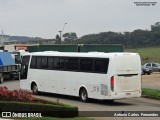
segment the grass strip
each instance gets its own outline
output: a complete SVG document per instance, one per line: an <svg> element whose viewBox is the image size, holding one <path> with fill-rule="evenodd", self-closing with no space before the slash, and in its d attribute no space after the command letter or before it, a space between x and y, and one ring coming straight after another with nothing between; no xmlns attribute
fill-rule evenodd
<svg viewBox="0 0 160 120"><path fill-rule="evenodd" d="M160 90L156 90L147 88L142 88L142 96L147 97L158 99L160 100Z"/></svg>

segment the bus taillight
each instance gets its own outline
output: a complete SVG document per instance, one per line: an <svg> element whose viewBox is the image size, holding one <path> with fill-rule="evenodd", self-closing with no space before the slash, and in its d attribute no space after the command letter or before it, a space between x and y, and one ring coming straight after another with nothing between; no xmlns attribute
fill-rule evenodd
<svg viewBox="0 0 160 120"><path fill-rule="evenodd" d="M114 91L114 76L112 76L110 80L110 82L111 90Z"/></svg>

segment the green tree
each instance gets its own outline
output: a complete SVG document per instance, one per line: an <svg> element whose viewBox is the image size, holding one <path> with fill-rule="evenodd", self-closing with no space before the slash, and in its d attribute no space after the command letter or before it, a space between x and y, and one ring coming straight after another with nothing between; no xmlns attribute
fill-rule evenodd
<svg viewBox="0 0 160 120"><path fill-rule="evenodd" d="M56 35L56 39L55 44L61 44L61 40L59 35Z"/></svg>
<svg viewBox="0 0 160 120"><path fill-rule="evenodd" d="M153 25L151 25L151 33L152 45L157 46L159 46L160 44L160 22L157 22Z"/></svg>
<svg viewBox="0 0 160 120"><path fill-rule="evenodd" d="M63 34L64 42L65 43L74 43L72 42L78 39L78 38L76 33L74 32L69 32L71 33L67 33Z"/></svg>
<svg viewBox="0 0 160 120"><path fill-rule="evenodd" d="M160 31L160 22L157 22L153 25L151 25L151 31Z"/></svg>

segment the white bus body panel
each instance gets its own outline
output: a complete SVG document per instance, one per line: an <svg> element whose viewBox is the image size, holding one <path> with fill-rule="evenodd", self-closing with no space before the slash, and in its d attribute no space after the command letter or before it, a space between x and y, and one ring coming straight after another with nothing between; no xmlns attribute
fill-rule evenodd
<svg viewBox="0 0 160 120"><path fill-rule="evenodd" d="M140 58L138 54L134 53L104 53L104 54L98 56L98 58L109 58L109 63L108 70L107 74L92 73L78 72L68 71L48 70L28 69L28 78L25 80L20 80L20 85L21 89L26 89L31 90L31 83L34 82L37 84L38 88L39 91L53 93L69 95L75 96L79 96L79 91L81 87L85 87L87 91L88 95L89 98L100 99L119 99L133 97L140 97L141 95L141 67ZM114 77L114 91L111 90L110 85L110 79L113 75ZM96 57L96 55L92 53L92 54L89 53L85 53L84 57L87 57L87 54L91 57ZM58 53L55 54L58 56ZM65 54L61 56L65 56ZM81 55L83 58L83 53L82 55ZM53 55L50 56L54 56L54 53ZM79 54L81 53L76 53ZM101 53L96 53L99 54ZM33 54L28 54L31 55Z"/></svg>
<svg viewBox="0 0 160 120"><path fill-rule="evenodd" d="M114 76L114 92L112 92L112 95L111 95L113 99L122 98L136 97L140 97L141 95L141 63L140 56L137 54L123 53L125 54L119 55L115 55L113 60L114 72L113 70Z"/></svg>

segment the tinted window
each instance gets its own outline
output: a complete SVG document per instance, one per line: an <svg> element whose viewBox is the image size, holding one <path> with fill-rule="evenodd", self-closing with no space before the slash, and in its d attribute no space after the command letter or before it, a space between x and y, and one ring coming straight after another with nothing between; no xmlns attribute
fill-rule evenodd
<svg viewBox="0 0 160 120"><path fill-rule="evenodd" d="M43 58L38 56L36 62L36 68L39 69L41 68L41 63L42 59L40 58Z"/></svg>
<svg viewBox="0 0 160 120"><path fill-rule="evenodd" d="M54 58L54 62L53 67L55 69L59 69L60 67L60 59L58 58Z"/></svg>
<svg viewBox="0 0 160 120"><path fill-rule="evenodd" d="M30 68L36 68L36 57L34 56L32 56Z"/></svg>
<svg viewBox="0 0 160 120"><path fill-rule="evenodd" d="M62 70L65 70L67 62L68 62L68 59L66 58L60 58L60 63L59 61L60 65L60 69Z"/></svg>
<svg viewBox="0 0 160 120"><path fill-rule="evenodd" d="M53 57L48 57L48 67L46 68L50 69L53 69Z"/></svg>
<svg viewBox="0 0 160 120"><path fill-rule="evenodd" d="M48 68L47 67L47 57L42 57L42 63L41 67L44 69Z"/></svg>
<svg viewBox="0 0 160 120"><path fill-rule="evenodd" d="M68 58L68 60L66 66L66 70L75 71L79 70L78 69L78 58Z"/></svg>
<svg viewBox="0 0 160 120"><path fill-rule="evenodd" d="M87 58L82 58L84 59L80 59L80 71L85 72L92 72L93 70L93 59Z"/></svg>
<svg viewBox="0 0 160 120"><path fill-rule="evenodd" d="M94 66L94 72L99 73L107 73L108 69L108 67L109 59L95 59Z"/></svg>
<svg viewBox="0 0 160 120"><path fill-rule="evenodd" d="M38 57L33 56L31 60L31 63L30 68L39 69L59 70L81 72L89 72L100 73L104 73L106 74L108 70L109 59L105 58L87 58L65 57L50 57L44 56L46 57L40 56L36 56Z"/></svg>

